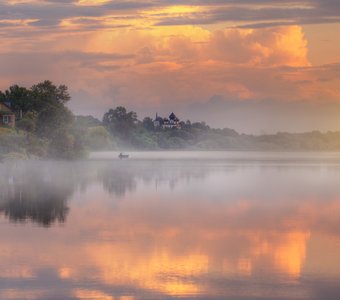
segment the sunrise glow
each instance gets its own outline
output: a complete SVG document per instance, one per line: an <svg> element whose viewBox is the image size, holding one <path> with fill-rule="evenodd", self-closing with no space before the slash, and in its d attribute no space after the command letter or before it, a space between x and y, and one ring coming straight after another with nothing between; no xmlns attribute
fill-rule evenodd
<svg viewBox="0 0 340 300"><path fill-rule="evenodd" d="M23 1L5 1L1 6L2 56L6 62L0 75L0 87L4 88L11 82L19 82L28 86L44 77L60 82L66 80L74 97L71 108L80 113L93 110L92 99L96 99L95 114L100 114L113 103L126 105L145 114L149 111L154 111L153 105L162 106L162 110L174 110L176 106L189 116L193 104L197 118L203 118L203 113L210 124L220 126L231 126L245 132L284 128L279 119L274 126L265 125L271 120L267 116L261 121L257 116L256 127L234 121L227 108L231 105L236 108L238 118L242 119L251 111L255 116L268 99L273 103L272 114L276 114L285 106L287 111L296 111L299 102L308 111L317 112L319 103L326 103L325 110L334 113L331 107L340 105L339 78L336 67L340 58L337 51L339 40L336 35L331 35L332 27L337 31L338 25L333 20L337 11L318 2L300 1L289 4L262 2L247 5L227 4L192 4L151 1L139 2L116 2L108 0L82 0L66 3L27 0ZM337 129L340 124L333 119L320 115L316 117L290 114L292 126L314 129L319 124L324 128ZM29 56L44 59L52 72L46 74L45 69L37 68L32 74ZM20 50L21 58L25 57L27 68L15 66L17 59L8 59ZM222 100L221 106L210 102L215 96ZM237 109L239 100L247 100L242 109ZM69 61L70 50L75 56L71 68ZM27 9L28 15L15 13ZM311 12L318 17L314 19L308 19ZM118 90L113 99L110 91ZM203 109L204 105L211 105L208 111ZM92 85L101 87L94 91ZM286 18L280 18L281 14L286 14ZM112 55L104 58L103 53ZM319 27L317 19L323 23ZM327 36L327 40L322 40L322 36ZM295 16L299 11L300 19ZM253 106L254 101L260 105ZM230 124L224 122L229 118Z"/></svg>

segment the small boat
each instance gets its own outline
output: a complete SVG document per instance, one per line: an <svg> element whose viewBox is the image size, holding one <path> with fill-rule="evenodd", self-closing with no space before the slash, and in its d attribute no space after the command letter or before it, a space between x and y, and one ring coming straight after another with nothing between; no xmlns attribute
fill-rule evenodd
<svg viewBox="0 0 340 300"><path fill-rule="evenodd" d="M129 158L129 155L127 154L120 153L118 157L121 159L125 159Z"/></svg>

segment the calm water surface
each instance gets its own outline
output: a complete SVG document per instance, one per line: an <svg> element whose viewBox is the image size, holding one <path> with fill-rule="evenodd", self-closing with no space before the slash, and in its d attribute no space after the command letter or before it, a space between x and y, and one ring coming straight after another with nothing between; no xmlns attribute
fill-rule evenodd
<svg viewBox="0 0 340 300"><path fill-rule="evenodd" d="M340 154L332 153L204 153L164 153L132 153L129 160L117 160L117 153L95 153L89 161L67 162L28 162L0 164L0 299L106 299L117 300L152 299L340 299Z"/></svg>

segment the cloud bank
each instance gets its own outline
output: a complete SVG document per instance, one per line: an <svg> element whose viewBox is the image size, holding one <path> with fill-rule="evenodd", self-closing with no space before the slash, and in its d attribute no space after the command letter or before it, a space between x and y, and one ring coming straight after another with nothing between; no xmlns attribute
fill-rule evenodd
<svg viewBox="0 0 340 300"><path fill-rule="evenodd" d="M314 65L309 57L310 46L304 31L304 24L338 23L340 7L337 1L277 1L273 0L215 1L90 1L37 1L21 1L5 1L0 4L0 34L2 41L0 52L0 88L4 89L15 83L28 86L45 79L67 84L70 88L73 99L71 107L75 113L95 115L99 117L110 107L122 105L139 112L141 117L159 112L164 114L174 110L182 118L202 119L215 126L228 126L247 132L294 130L289 124L296 126L296 130L328 129L333 130L340 129L340 124L325 116L331 112L338 111L340 106L339 64L332 58L327 65Z"/></svg>

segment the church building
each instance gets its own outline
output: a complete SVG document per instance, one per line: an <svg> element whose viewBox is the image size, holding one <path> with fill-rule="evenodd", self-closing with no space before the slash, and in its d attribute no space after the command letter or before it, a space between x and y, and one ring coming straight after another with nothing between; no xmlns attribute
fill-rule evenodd
<svg viewBox="0 0 340 300"><path fill-rule="evenodd" d="M179 129L181 128L180 123L180 121L173 112L169 115L169 118L162 118L157 115L159 114L156 114L156 117L154 121L153 120L154 126L155 128L170 129Z"/></svg>

